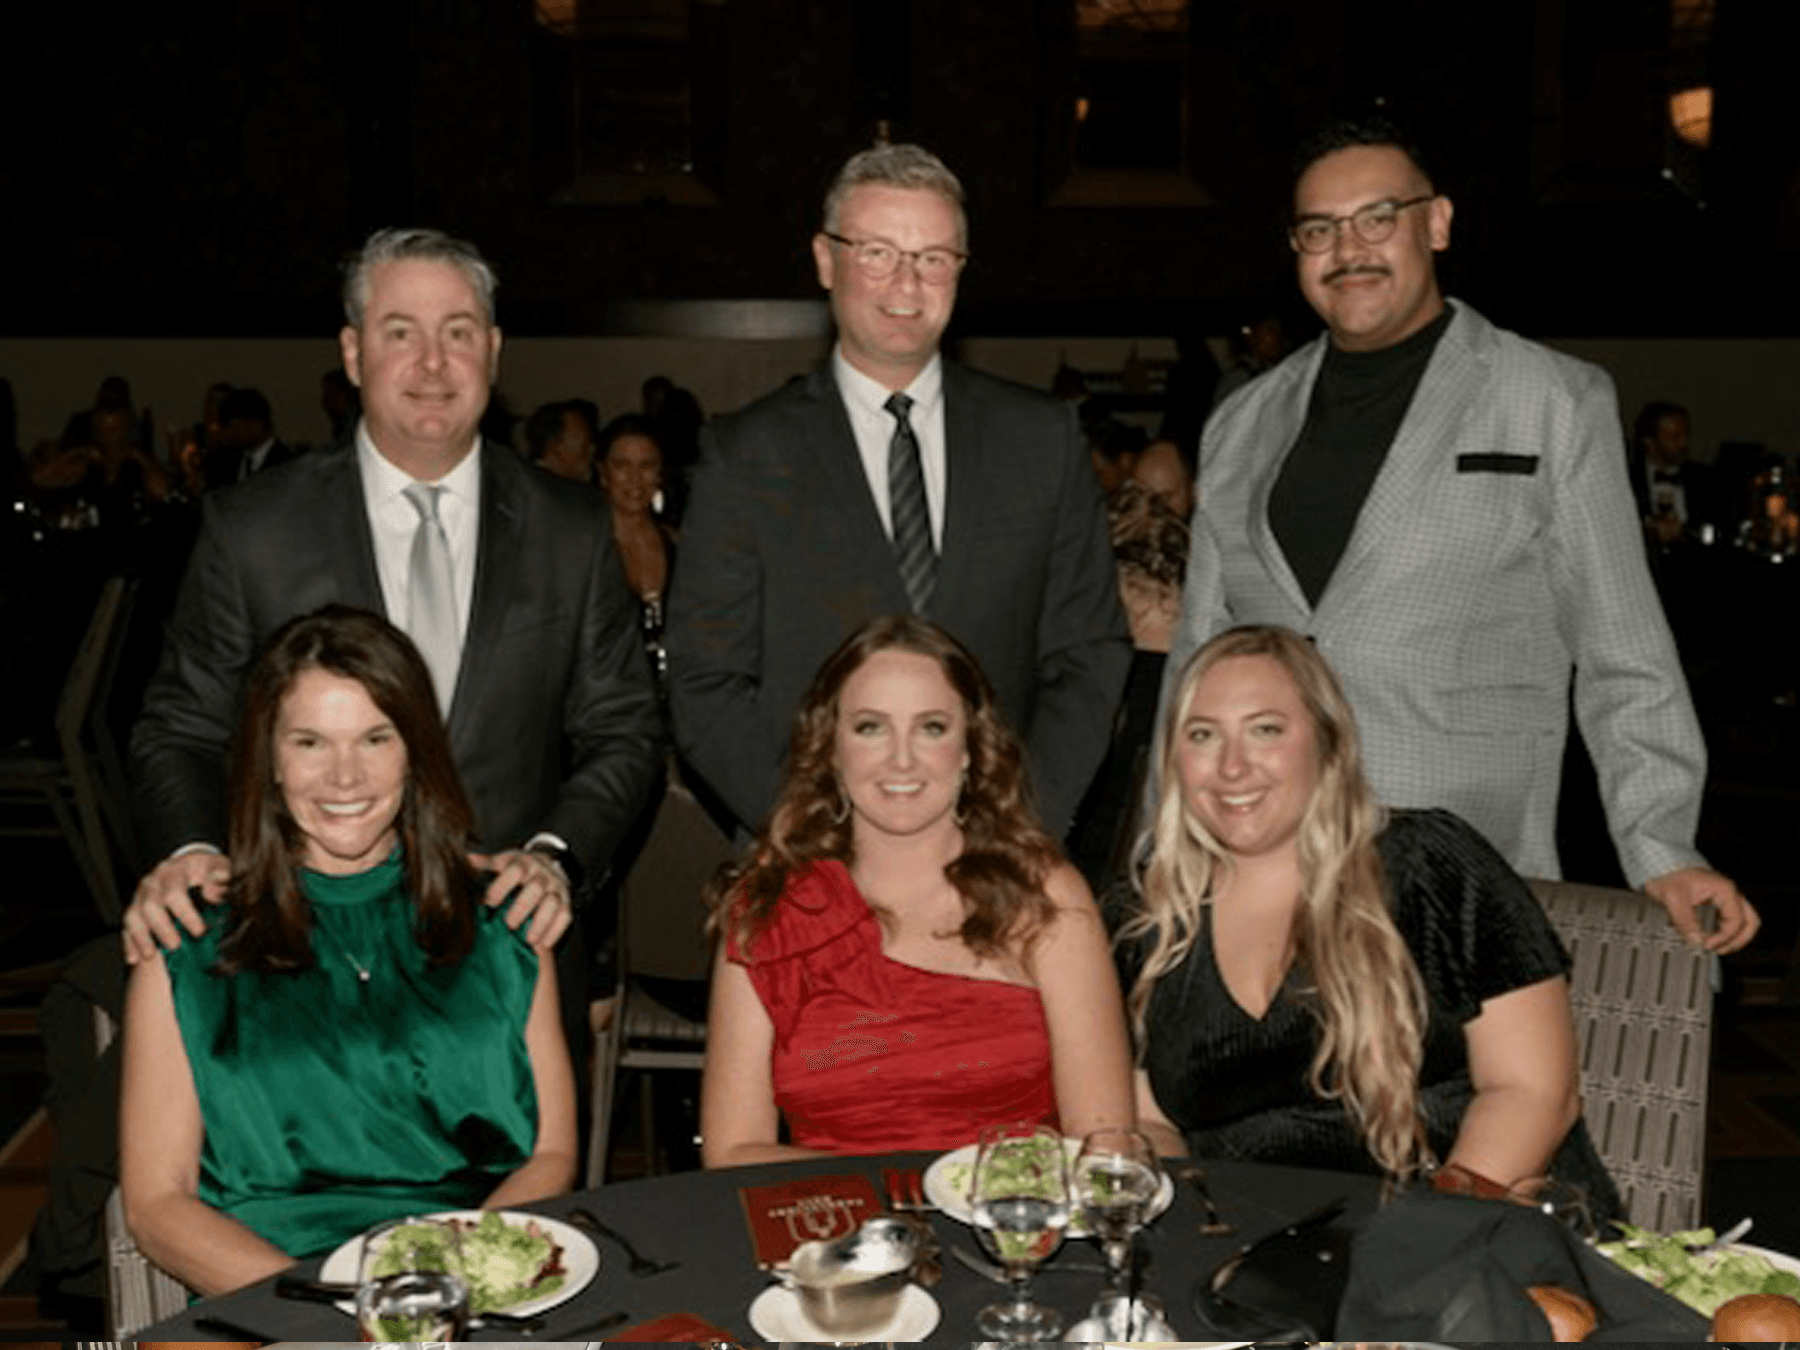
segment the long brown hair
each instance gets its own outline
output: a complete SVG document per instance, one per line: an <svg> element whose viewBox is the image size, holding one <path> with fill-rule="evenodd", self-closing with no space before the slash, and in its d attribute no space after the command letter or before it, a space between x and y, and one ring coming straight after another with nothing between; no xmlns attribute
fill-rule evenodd
<svg viewBox="0 0 1800 1350"><path fill-rule="evenodd" d="M313 915L297 879L306 842L276 780L276 731L283 703L299 677L311 668L356 681L393 725L407 751L406 782L396 826L403 851L406 887L416 906L415 937L434 965L459 960L471 949L474 933L473 875L468 856L474 817L457 773L427 668L406 635L376 614L342 605L329 605L288 622L273 635L251 671L231 759L229 846L234 871L227 895L230 915L218 962L221 972L298 970L311 966Z"/></svg>
<svg viewBox="0 0 1800 1350"><path fill-rule="evenodd" d="M1157 761L1159 795L1150 856L1136 881L1143 906L1121 929L1120 941L1148 940L1149 952L1126 1002L1142 1057L1148 1007L1157 980L1177 968L1192 950L1209 904L1230 871L1231 857L1187 807L1178 777L1177 730L1195 689L1214 667L1230 658L1260 656L1273 660L1292 678L1312 722L1319 761L1317 782L1297 835L1303 894L1294 921L1295 970L1309 984L1308 1000L1321 1031L1310 1073L1310 1086L1324 1098L1342 1100L1378 1164L1393 1176L1406 1177L1431 1160L1417 1098L1427 1010L1421 977L1389 910L1384 873L1376 843L1385 820L1363 773L1355 718L1329 665L1308 641L1285 627L1251 626L1227 630L1202 647L1180 673L1164 720Z"/></svg>
<svg viewBox="0 0 1800 1350"><path fill-rule="evenodd" d="M907 614L871 619L847 638L821 665L794 718L787 777L773 811L746 860L723 867L708 889L712 929L727 929L739 950L748 953L753 939L771 919L791 874L818 860L853 860L852 824L838 779L835 746L841 690L854 673L878 652L901 651L934 658L964 704L969 764L958 806L965 849L944 871L966 903L960 938L977 956L994 957L1014 949L1023 953L1054 911L1042 887L1062 855L1038 822L1024 768L1022 750L974 656L955 638L931 621Z"/></svg>

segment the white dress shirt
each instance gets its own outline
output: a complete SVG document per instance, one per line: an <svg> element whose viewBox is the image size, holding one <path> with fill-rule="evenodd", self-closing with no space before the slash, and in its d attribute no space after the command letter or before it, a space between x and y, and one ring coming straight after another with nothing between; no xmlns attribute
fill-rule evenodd
<svg viewBox="0 0 1800 1350"><path fill-rule="evenodd" d="M891 539L893 530L888 471L889 451L898 421L884 406L893 391L854 368L836 347L832 359L833 376L844 402L868 483L884 528ZM947 487L946 440L941 356L935 353L914 381L902 391L913 400L908 419L918 443L934 546L941 555Z"/></svg>
<svg viewBox="0 0 1800 1350"><path fill-rule="evenodd" d="M410 558L421 516L403 493L415 480L380 454L362 421L356 433L356 450L383 601L390 621L405 630L410 609ZM438 496L438 514L447 539L452 566L452 591L456 607L459 650L467 634L479 540L481 446L478 439L473 449L436 485L443 489Z"/></svg>

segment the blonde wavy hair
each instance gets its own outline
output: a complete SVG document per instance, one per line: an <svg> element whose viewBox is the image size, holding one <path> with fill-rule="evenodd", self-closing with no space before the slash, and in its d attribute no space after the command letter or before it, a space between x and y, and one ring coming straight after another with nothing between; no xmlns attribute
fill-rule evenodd
<svg viewBox="0 0 1800 1350"><path fill-rule="evenodd" d="M1375 843L1385 819L1363 775L1355 718L1329 665L1305 639L1284 627L1254 626L1229 629L1202 647L1181 671L1156 751L1158 807L1150 829L1151 852L1135 879L1140 907L1119 933L1121 943L1148 940L1148 954L1126 1002L1142 1060L1148 1006L1156 982L1181 964L1194 946L1207 907L1230 873L1232 858L1187 808L1178 775L1176 748L1181 718L1201 680L1221 662L1237 657L1267 657L1292 678L1311 720L1318 759L1317 783L1297 836L1303 888L1294 930L1295 974L1321 1031L1308 1082L1321 1097L1342 1101L1381 1169L1398 1179L1433 1165L1417 1097L1427 1014L1422 978L1389 912L1383 868Z"/></svg>

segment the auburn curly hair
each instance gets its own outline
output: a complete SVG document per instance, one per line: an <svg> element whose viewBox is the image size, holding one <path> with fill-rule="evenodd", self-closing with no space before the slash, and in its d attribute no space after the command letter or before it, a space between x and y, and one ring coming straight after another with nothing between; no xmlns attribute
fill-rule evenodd
<svg viewBox="0 0 1800 1350"><path fill-rule="evenodd" d="M722 867L709 886L710 929L727 933L736 951L749 955L756 935L769 923L793 873L822 860L854 860L854 814L847 812L837 769L836 742L841 691L852 676L872 657L886 651L909 652L933 658L965 705L968 767L957 807L965 849L944 871L966 902L960 937L977 956L1023 955L1054 912L1043 883L1063 855L1038 822L1018 738L1007 723L975 658L957 639L931 621L908 614L873 618L849 636L820 666L794 718L787 776L773 811L746 858Z"/></svg>

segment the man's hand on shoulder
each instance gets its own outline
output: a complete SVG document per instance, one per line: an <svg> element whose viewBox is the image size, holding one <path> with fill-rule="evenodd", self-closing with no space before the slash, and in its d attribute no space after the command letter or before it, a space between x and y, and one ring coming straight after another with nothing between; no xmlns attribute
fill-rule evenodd
<svg viewBox="0 0 1800 1350"><path fill-rule="evenodd" d="M181 928L197 938L208 930L195 901L216 904L222 902L230 875L230 863L224 855L207 848L169 856L141 880L123 919L122 937L128 966L153 957L161 949L173 950L182 944Z"/></svg>
<svg viewBox="0 0 1800 1350"><path fill-rule="evenodd" d="M1748 944L1760 927L1760 915L1729 878L1707 868L1691 867L1664 874L1645 883L1643 890L1665 907L1674 926L1689 943L1722 955L1736 951ZM1699 906L1711 904L1719 914L1716 930L1709 934L1702 930Z"/></svg>
<svg viewBox="0 0 1800 1350"><path fill-rule="evenodd" d="M524 935L531 946L541 952L551 951L572 922L572 901L568 879L556 862L539 851L512 850L491 855L470 854L470 861L477 869L490 870L496 875L483 896L486 905L495 906L512 901L504 919L508 927L518 931L524 924Z"/></svg>

